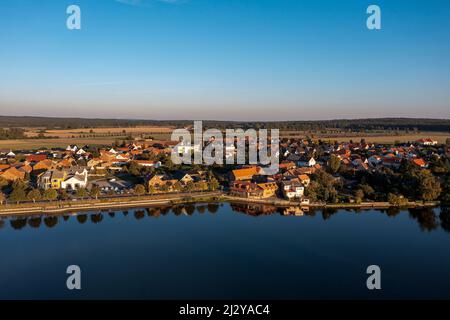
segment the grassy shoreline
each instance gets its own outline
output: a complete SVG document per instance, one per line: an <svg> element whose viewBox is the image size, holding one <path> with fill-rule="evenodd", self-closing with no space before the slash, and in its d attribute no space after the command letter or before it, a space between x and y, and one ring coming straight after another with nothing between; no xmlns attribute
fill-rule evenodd
<svg viewBox="0 0 450 320"><path fill-rule="evenodd" d="M399 208L386 202L343 203L334 204L316 203L305 205L281 199L253 199L232 197L219 192L205 192L180 195L154 196L144 196L128 198L110 198L94 200L80 200L75 202L67 201L57 201L45 203L37 203L0 205L0 216L35 215L59 214L82 211L121 209L149 206L169 206L193 203L218 202L223 202L262 205L272 205L282 207L298 207L324 209L324 208L345 209L380 209ZM439 206L441 203L437 202L410 202L400 208L410 208L433 207Z"/></svg>
<svg viewBox="0 0 450 320"><path fill-rule="evenodd" d="M0 216L22 215L41 214L59 214L80 211L102 210L115 209L122 209L149 206L174 205L184 203L218 201L222 194L219 192L201 192L197 193L178 195L168 195L162 198L161 195L145 196L139 196L123 198L108 198L84 200L70 201L56 201L41 203L14 204L0 205Z"/></svg>

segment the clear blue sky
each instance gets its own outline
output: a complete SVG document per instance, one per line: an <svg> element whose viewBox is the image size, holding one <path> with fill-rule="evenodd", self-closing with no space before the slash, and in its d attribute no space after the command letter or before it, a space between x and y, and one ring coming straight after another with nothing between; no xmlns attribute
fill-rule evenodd
<svg viewBox="0 0 450 320"><path fill-rule="evenodd" d="M303 0L53 0L0 0L0 115L25 115L171 119L292 120L400 116L450 118L450 1L444 0ZM66 7L71 4L80 5L82 12L82 30L72 32L66 28ZM366 9L369 4L378 4L382 11L382 31L371 31L366 28Z"/></svg>

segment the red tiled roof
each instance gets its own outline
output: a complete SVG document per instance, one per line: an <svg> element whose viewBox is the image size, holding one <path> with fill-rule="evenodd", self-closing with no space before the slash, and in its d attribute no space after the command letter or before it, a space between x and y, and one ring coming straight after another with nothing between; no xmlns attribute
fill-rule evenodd
<svg viewBox="0 0 450 320"><path fill-rule="evenodd" d="M416 166L422 167L426 166L426 162L422 159L420 158L416 158L412 160L413 164L418 165Z"/></svg>
<svg viewBox="0 0 450 320"><path fill-rule="evenodd" d="M39 162L47 159L47 155L43 154L33 154L35 155L30 155L26 157L26 161L29 162Z"/></svg>

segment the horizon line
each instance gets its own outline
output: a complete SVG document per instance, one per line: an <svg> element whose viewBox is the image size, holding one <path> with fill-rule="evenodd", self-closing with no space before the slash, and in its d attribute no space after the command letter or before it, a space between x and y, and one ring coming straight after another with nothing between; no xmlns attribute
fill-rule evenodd
<svg viewBox="0 0 450 320"><path fill-rule="evenodd" d="M174 121L178 122L189 121L199 121L222 122L234 122L238 123L257 122L266 122L270 123L285 122L315 122L338 121L366 120L399 120L403 119L422 120L433 120L450 121L450 118L416 117L407 117L401 116L397 117L393 116L383 117L374 117L344 118L316 119L294 120L236 120L224 119L220 120L212 119L161 119L143 118L139 119L133 118L102 118L98 117L68 116L47 116L25 115L1 115L0 113L0 118L37 118L46 119L44 118L53 119L73 119L96 120L113 120L146 121L152 121L163 122Z"/></svg>

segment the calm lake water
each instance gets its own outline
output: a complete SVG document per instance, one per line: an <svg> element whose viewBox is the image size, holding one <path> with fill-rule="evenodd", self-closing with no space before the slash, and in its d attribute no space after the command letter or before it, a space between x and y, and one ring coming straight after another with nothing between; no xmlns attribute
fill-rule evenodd
<svg viewBox="0 0 450 320"><path fill-rule="evenodd" d="M225 298L231 299L402 298L450 298L450 212L438 209L375 211L314 211L299 217L282 215L276 208L239 206L225 203L167 208L131 209L127 211L85 213L55 217L0 218L0 299L96 298L167 299ZM369 291L366 287L366 267L373 264L380 265L382 273L382 291ZM74 264L80 266L82 271L82 291L70 291L66 289L66 267Z"/></svg>

